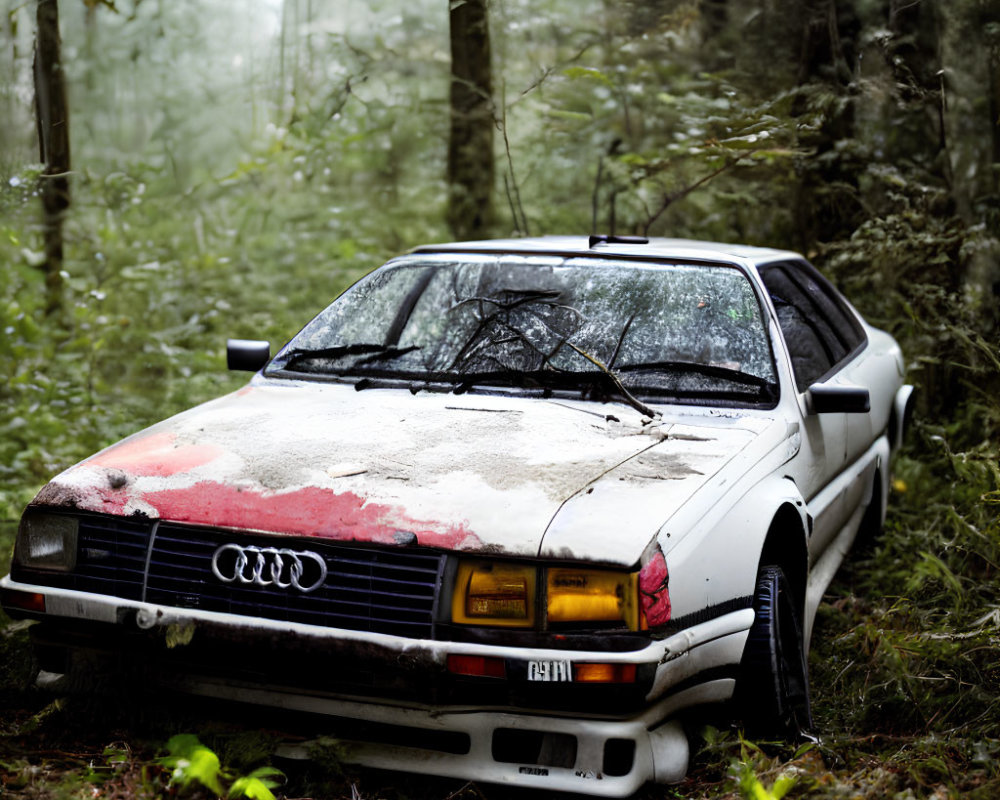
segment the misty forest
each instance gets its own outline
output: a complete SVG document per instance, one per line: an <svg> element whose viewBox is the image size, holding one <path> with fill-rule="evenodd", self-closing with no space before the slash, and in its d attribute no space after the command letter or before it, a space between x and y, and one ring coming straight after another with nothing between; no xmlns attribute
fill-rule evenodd
<svg viewBox="0 0 1000 800"><path fill-rule="evenodd" d="M0 58L0 539L3 575L21 510L51 476L104 446L183 409L241 387L248 376L226 372L226 337L270 340L273 352L351 283L393 255L426 242L546 234L618 233L738 242L797 250L831 278L867 319L900 341L918 398L908 441L894 462L886 531L842 568L819 611L809 661L818 744L750 740L722 718L692 728L692 769L680 786L646 786L646 798L994 798L1000 792L1000 1L987 0L1 0ZM0 615L0 794L21 798L219 796L386 798L497 797L496 787L370 773L336 763L277 764L270 730L174 708L138 713L106 699L54 698L34 686L26 626ZM177 774L190 738L198 736L211 775Z"/></svg>

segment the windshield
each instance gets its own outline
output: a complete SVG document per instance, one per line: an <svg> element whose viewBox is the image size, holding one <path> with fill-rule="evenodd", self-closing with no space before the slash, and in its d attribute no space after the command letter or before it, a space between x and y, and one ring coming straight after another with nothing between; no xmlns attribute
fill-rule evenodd
<svg viewBox="0 0 1000 800"><path fill-rule="evenodd" d="M758 300L746 275L732 267L655 264L603 259L471 254L414 255L398 259L362 279L305 327L274 360L266 371L342 378L399 380L467 389L478 386L510 386L576 390L597 394L620 391L650 398L707 398L772 405L778 395L772 358Z"/></svg>

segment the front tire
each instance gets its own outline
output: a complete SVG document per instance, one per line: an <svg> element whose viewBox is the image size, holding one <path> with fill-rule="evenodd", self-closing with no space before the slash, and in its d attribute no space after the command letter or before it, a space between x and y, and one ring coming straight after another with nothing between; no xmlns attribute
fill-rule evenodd
<svg viewBox="0 0 1000 800"><path fill-rule="evenodd" d="M741 665L741 675L737 695L744 724L747 729L764 734L795 738L805 735L812 729L807 666L797 603L787 578L780 566L763 566L759 572L753 606L756 616L747 640Z"/></svg>

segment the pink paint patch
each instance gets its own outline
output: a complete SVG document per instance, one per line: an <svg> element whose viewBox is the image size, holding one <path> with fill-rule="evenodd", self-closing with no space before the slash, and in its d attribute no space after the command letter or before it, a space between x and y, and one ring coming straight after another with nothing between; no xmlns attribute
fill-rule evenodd
<svg viewBox="0 0 1000 800"><path fill-rule="evenodd" d="M165 477L189 471L212 461L224 452L221 448L211 445L176 444L174 433L159 433L135 439L115 446L88 461L90 465L101 466L111 469L118 469L135 476L148 476Z"/></svg>
<svg viewBox="0 0 1000 800"><path fill-rule="evenodd" d="M78 507L86 507L93 511L124 516L128 514L128 508L129 499L128 495L118 490L100 488L86 494L85 499Z"/></svg>
<svg viewBox="0 0 1000 800"><path fill-rule="evenodd" d="M668 589L669 577L665 558L662 552L657 551L653 558L641 569L639 576L639 586L642 611L649 627L653 628L664 625L670 620L671 612L671 606Z"/></svg>
<svg viewBox="0 0 1000 800"><path fill-rule="evenodd" d="M400 544L415 534L419 545L451 549L475 548L480 542L464 523L451 526L409 518L403 509L384 504L366 502L364 498L349 492L338 494L328 489L307 487L287 493L270 494L209 482L200 482L190 487L146 493L141 499L155 508L161 519L240 529L384 544Z"/></svg>

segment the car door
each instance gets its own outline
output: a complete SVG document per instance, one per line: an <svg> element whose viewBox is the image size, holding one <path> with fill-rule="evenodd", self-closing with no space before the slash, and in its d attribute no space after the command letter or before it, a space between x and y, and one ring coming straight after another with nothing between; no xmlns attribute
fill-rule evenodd
<svg viewBox="0 0 1000 800"><path fill-rule="evenodd" d="M802 419L802 471L796 477L814 521L810 540L810 560L815 561L843 526L858 500L854 495L861 489L861 480L835 481L857 457L856 445L863 437L851 428L864 423L850 418L866 416L840 412L812 413L808 393L810 386L818 383L852 385L851 365L864 343L864 332L850 310L842 303L829 283L805 262L782 262L761 268L760 273L772 301L792 367Z"/></svg>

